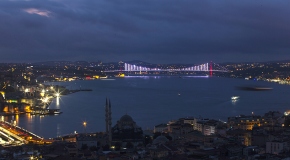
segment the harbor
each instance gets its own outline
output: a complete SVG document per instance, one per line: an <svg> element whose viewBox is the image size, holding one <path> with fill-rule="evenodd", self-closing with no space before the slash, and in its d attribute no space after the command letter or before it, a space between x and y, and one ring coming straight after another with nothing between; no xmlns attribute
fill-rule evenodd
<svg viewBox="0 0 290 160"><path fill-rule="evenodd" d="M8 116L29 113L32 115L57 115L62 113L59 108L50 108L50 105L53 100L61 97L61 96L70 94L82 91L92 91L92 89L76 89L70 90L65 88L64 86L54 85L37 84L37 85L17 87L17 91L13 92L7 92L1 91L2 98L0 100L0 115L4 116Z"/></svg>

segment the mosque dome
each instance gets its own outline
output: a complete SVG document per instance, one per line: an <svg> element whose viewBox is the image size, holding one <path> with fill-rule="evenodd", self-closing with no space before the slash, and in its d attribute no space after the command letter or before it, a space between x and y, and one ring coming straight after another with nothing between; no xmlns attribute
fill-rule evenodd
<svg viewBox="0 0 290 160"><path fill-rule="evenodd" d="M134 122L131 116L127 115L125 115L120 118L120 122Z"/></svg>
<svg viewBox="0 0 290 160"><path fill-rule="evenodd" d="M135 124L137 123L133 121L132 117L126 114L121 117L117 123L112 129L112 139L115 140L121 140L123 141L127 139L135 139L142 140L143 132L141 128Z"/></svg>

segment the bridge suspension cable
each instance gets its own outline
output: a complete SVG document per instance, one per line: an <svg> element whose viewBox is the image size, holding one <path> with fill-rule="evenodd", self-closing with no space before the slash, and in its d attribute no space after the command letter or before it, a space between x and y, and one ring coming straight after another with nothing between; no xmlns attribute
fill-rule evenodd
<svg viewBox="0 0 290 160"><path fill-rule="evenodd" d="M210 71L209 64L207 63L195 66L183 68L166 69L156 68L152 68L140 66L134 65L128 63L124 63L124 71Z"/></svg>
<svg viewBox="0 0 290 160"><path fill-rule="evenodd" d="M124 63L124 69L120 68L120 70L106 71L104 72L116 72L114 71L121 72L152 72L156 71L175 72L183 72L190 71L194 72L197 71L210 72L210 74L211 76L213 71L220 72L228 72L228 70L224 67L212 62L208 63L206 63L189 67L179 68L169 68L163 69L165 68L149 67L142 66L126 63Z"/></svg>

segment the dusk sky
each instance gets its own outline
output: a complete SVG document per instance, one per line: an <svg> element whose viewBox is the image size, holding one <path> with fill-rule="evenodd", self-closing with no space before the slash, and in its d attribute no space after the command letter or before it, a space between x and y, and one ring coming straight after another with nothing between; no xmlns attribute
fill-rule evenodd
<svg viewBox="0 0 290 160"><path fill-rule="evenodd" d="M26 62L59 61L63 60L72 61L82 60L87 61L101 61L105 62L139 60L154 63L203 63L211 61L216 62L240 62L244 61L255 62L278 60L290 60L290 0L240 0L230 1L214 0L210 1L204 0L126 0L119 1L97 0L0 0L0 62Z"/></svg>

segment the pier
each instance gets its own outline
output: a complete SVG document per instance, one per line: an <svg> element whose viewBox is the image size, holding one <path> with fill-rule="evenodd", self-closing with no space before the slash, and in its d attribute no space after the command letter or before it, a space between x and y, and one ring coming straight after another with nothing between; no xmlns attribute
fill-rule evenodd
<svg viewBox="0 0 290 160"><path fill-rule="evenodd" d="M51 115L60 114L63 112L60 112L60 109L39 109L41 108L32 110L30 114L35 115L37 114L42 115Z"/></svg>

